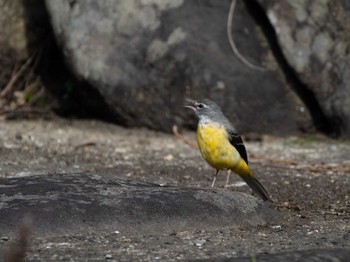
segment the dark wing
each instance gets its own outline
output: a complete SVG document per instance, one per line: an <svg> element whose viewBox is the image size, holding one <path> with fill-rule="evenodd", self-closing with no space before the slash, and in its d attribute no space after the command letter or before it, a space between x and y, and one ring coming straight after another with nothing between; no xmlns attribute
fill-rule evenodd
<svg viewBox="0 0 350 262"><path fill-rule="evenodd" d="M233 131L229 131L228 133L229 135L229 139L230 143L234 146L239 153L240 155L245 161L248 165L248 158L245 146L244 145L243 141L241 137L238 133Z"/></svg>

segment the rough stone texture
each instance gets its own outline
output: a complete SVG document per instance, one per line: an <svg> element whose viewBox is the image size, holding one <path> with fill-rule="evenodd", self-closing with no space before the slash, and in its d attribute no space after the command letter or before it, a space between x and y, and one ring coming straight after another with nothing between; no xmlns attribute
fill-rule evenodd
<svg viewBox="0 0 350 262"><path fill-rule="evenodd" d="M13 233L25 215L30 213L33 217L35 235L49 235L55 233L62 234L72 232L88 232L92 230L105 230L110 232L115 228L121 229L125 232L153 232L160 229L165 232L223 226L252 226L265 225L277 220L278 214L265 203L249 195L242 193L226 192L207 189L184 189L173 187L162 187L156 184L146 183L123 179L114 176L91 174L59 174L55 175L35 176L23 178L1 179L0 184L1 191L0 198L0 226L2 234Z"/></svg>
<svg viewBox="0 0 350 262"><path fill-rule="evenodd" d="M184 125L196 121L191 113L182 108L185 97L199 98L210 97L218 102L239 130L243 132L250 131L275 133L282 134L311 129L312 122L308 111L298 97L287 86L282 74L278 69L264 38L240 0L235 15L233 33L240 51L255 64L262 64L276 71L261 72L250 69L237 60L230 48L226 33L226 24L230 1L219 1L207 0L193 1L173 0L167 1L145 0L119 1L96 1L88 0L65 1L45 0L56 37L65 54L65 58L77 76L97 89L112 110L119 122L128 125L142 125L157 129L170 131L173 124Z"/></svg>
<svg viewBox="0 0 350 262"><path fill-rule="evenodd" d="M265 10L268 17L276 32L280 46L285 56L289 63L295 70L298 74L300 78L315 95L325 115L332 121L334 125L339 125L342 133L350 136L350 85L348 80L350 76L349 58L350 38L349 1L335 0L310 1L306 0L295 1L293 0L284 1L274 0L259 0Z"/></svg>
<svg viewBox="0 0 350 262"><path fill-rule="evenodd" d="M11 76L12 71L15 63L24 59L27 58L27 42L25 34L25 26L24 11L22 1L4 0L0 0L0 68L0 91L7 84Z"/></svg>
<svg viewBox="0 0 350 262"><path fill-rule="evenodd" d="M278 262L282 261L297 262L311 261L316 262L342 262L347 261L350 257L350 249L313 249L315 250L297 251L275 254L266 254L248 257L246 258L231 258L215 259L214 261L220 262L229 262L227 261L242 262L254 261L265 262ZM213 261L211 258L211 260L204 260L207 261Z"/></svg>
<svg viewBox="0 0 350 262"><path fill-rule="evenodd" d="M17 181L24 186L26 180L36 182L15 193L18 197L17 204L29 197L35 203L35 196L40 195L45 202L51 195L43 192L63 192L50 200L54 204L60 201L59 207L80 206L93 211L85 213L88 220L80 227L68 230L81 219L83 210L60 209L59 213L64 221L78 220L71 225L60 225L67 228L66 232L45 235L39 229L33 232L29 241L28 261L103 261L107 256L116 261L164 261L204 259L255 257L262 254L297 253L303 250L350 249L350 161L350 140L334 140L320 136L293 137L251 136L246 143L252 170L268 191L278 209L278 222L264 226L236 225L224 227L220 224L182 230L180 226L174 231L168 232L160 230L128 232L112 221L109 228L102 223L116 210L77 201L82 192L91 192L88 198L109 200L117 195L119 177L170 186L169 188L139 184L136 195L132 186L127 187L134 196L140 196L142 192L154 191L158 194L148 200L156 199L169 190L173 196L187 192L191 195L197 187L210 195L213 170L201 156L199 150L189 146L175 136L145 129L129 129L99 121L57 119L53 121L0 121L0 184ZM226 177L224 172L219 172L215 191L223 191L225 195L255 194L238 177L232 174L228 189L223 189ZM14 234L7 234L0 224L0 261L3 254L15 240ZM191 141L195 141L195 132L186 132L182 134ZM0 199L4 192L13 192L16 188L0 187ZM95 175L81 178L82 174L105 174L99 181ZM102 186L103 182L111 183L105 191ZM49 174L61 174L56 181ZM72 184L56 183L65 179ZM157 212L155 219L161 215L170 216L173 212L165 215ZM45 209L38 214L47 214L50 209ZM87 180L91 182L85 186L80 183ZM164 206L161 211L168 210L172 207ZM197 219L198 224L204 223L204 219ZM51 188L44 188L39 186L48 184ZM103 197L99 193L111 193ZM182 203L183 209L190 204ZM51 212L48 218L55 218ZM197 218L204 218L200 212ZM50 226L50 233L56 228ZM177 205L173 210L181 210ZM95 221L94 226L87 221ZM97 180L96 186L90 185ZM5 220L1 212L0 219ZM185 210L190 214L195 211ZM20 216L12 218L20 220ZM79 230L86 226L87 230ZM175 187L180 189L175 193Z"/></svg>
<svg viewBox="0 0 350 262"><path fill-rule="evenodd" d="M22 1L4 0L0 0L0 22L1 26L0 33L0 55L1 59L9 59L22 60L27 58L28 54L27 45L27 41L25 27L25 14L23 5Z"/></svg>
<svg viewBox="0 0 350 262"><path fill-rule="evenodd" d="M47 34L48 24L42 22L47 20L45 9L43 4L43 0L15 0L17 1L9 0L0 0L0 60L2 67L10 63L12 66L16 63L21 62L29 57L32 53L32 48L37 49L45 42Z"/></svg>
<svg viewBox="0 0 350 262"><path fill-rule="evenodd" d="M19 66L39 49L42 48L44 43L46 42L47 32L49 25L46 21L48 20L43 2L43 0L0 0L0 69L0 91L8 83L16 70L18 70Z"/></svg>

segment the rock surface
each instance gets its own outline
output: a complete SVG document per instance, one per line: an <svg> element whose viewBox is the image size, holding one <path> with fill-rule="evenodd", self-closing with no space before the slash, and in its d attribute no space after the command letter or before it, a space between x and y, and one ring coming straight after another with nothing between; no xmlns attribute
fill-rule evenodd
<svg viewBox="0 0 350 262"><path fill-rule="evenodd" d="M146 126L154 129L170 131L173 124L181 126L194 126L195 119L191 113L183 109L184 97L209 97L217 101L223 108L226 114L241 132L266 132L272 134L284 134L317 129L329 134L350 134L349 88L348 84L349 72L349 24L350 4L347 0L297 1L239 1L234 15L233 34L238 48L252 63L262 65L271 70L266 72L255 71L240 63L230 49L225 31L230 1L182 1L133 0L129 1L70 1L38 0L18 1L0 0L0 19L3 25L0 36L0 91L6 86L21 63L32 55L40 60L38 64L33 61L28 72L39 64L37 71L47 88L61 103L60 113L67 114L74 110L78 115L91 116L131 126ZM50 18L59 47L49 41L51 34ZM26 82L17 81L12 91L23 88ZM275 40L275 35L267 32L271 24L277 36L278 44ZM290 79L291 74L298 84ZM60 54L64 54L65 63Z"/></svg>
<svg viewBox="0 0 350 262"><path fill-rule="evenodd" d="M1 26L0 43L0 53L1 61L6 62L6 60L12 60L8 62L14 62L26 59L28 56L27 43L28 45L25 29L25 23L26 25L24 7L21 1L0 0L0 22Z"/></svg>
<svg viewBox="0 0 350 262"><path fill-rule="evenodd" d="M126 203L151 191L158 193L143 201L149 203L163 195L164 201L177 203L185 198L177 200L170 197L186 193L191 202L172 207L161 206L155 218L177 216L174 212L179 211L192 203L199 203L198 211L205 203L203 197L197 200L190 197L195 191L210 195L216 191L226 200L228 195L239 196L241 191L246 200L255 199L246 195L252 193L239 177L231 175L229 187L224 191L225 173L219 173L215 191L209 189L214 171L202 158L198 150L189 146L175 136L145 129L129 129L97 121L56 119L55 121L0 121L0 186L18 181L19 187L24 187L22 194L16 187L0 187L0 198L4 201L3 191L18 198L5 200L23 205L29 200L40 205L32 208L48 207L40 210L36 214L45 214L54 222L60 220L69 224L60 223L58 228L49 225L47 234L38 226L29 239L28 261L87 261L100 261L108 258L119 261L141 261L160 260L164 261L205 259L244 258L249 261L263 254L288 255L308 254L307 249L324 254L330 249L350 249L350 161L350 142L345 140L333 140L320 136L284 137L261 136L245 140L252 170L268 191L278 211L277 223L258 226L240 224L224 227L220 224L197 227L210 219L203 219L207 211L203 209L203 214L196 214L198 226L181 231L186 225L178 225L179 219L173 223L179 227L169 232L164 230L132 231L117 226L118 221L110 221L111 214L118 213L118 210L97 205L97 201L87 202L94 198L100 201L110 201L120 193L117 181L134 180L141 181L134 187L129 184L130 199L123 198ZM6 233L0 224L0 258L15 240L15 231ZM14 228L22 218L22 210L17 210L17 216L4 218L1 212L0 220ZM195 211L187 210L182 213L189 223ZM186 132L182 134L191 141L195 140L195 132ZM149 212L146 216L146 229L151 229ZM100 178L93 175L85 177L81 174L105 174ZM85 199L77 200L85 192L91 192ZM85 223L78 223L82 217L87 217ZM78 210L71 210L71 206L82 207ZM45 221L44 217L38 217L38 221ZM147 210L157 210L156 205ZM56 180L52 174L60 174ZM42 196L42 203L38 200L38 195ZM58 183L67 178L67 183ZM54 195L49 192L64 192ZM168 210L174 210L167 214L163 213ZM51 206L43 201L51 201ZM235 203L227 203L231 208ZM82 226L91 230L81 230ZM160 183L163 187L153 186ZM218 215L224 214L218 209ZM106 226L102 221L109 221ZM29 180L35 182L28 185ZM93 225L87 221L95 221ZM141 219L133 217L134 221ZM54 213L61 215L57 218Z"/></svg>
<svg viewBox="0 0 350 262"><path fill-rule="evenodd" d="M232 261L237 262L259 261L260 262L278 262L283 261L296 262L311 261L318 262L316 261L323 262L340 262L347 261L350 257L350 249L313 249L315 250L300 251L288 252L276 254L266 254L254 256L243 258L231 258L215 259L216 262ZM214 261L212 260L206 260L209 261Z"/></svg>
<svg viewBox="0 0 350 262"><path fill-rule="evenodd" d="M0 197L0 225L2 234L13 233L27 214L33 216L34 223L33 228L37 235L44 235L88 232L96 230L111 231L116 228L126 232L139 232L147 233L157 231L168 232L197 229L221 226L252 226L265 225L277 220L278 215L276 211L252 196L241 193L228 192L206 189L184 189L173 187L161 187L157 184L145 183L118 178L114 176L91 174L59 174L55 175L33 176L24 178L0 179L1 192Z"/></svg>
<svg viewBox="0 0 350 262"><path fill-rule="evenodd" d="M0 74L0 92L8 82L13 72L14 65L19 61L26 59L28 55L27 44L27 40L25 34L25 28L24 9L21 1L4 0L0 0L0 26L1 24L0 33L0 65L1 69Z"/></svg>
<svg viewBox="0 0 350 262"><path fill-rule="evenodd" d="M348 105L350 104L350 85L348 80L350 76L350 65L349 52L350 44L349 40L350 28L350 8L349 1L339 0L305 1L306 0L298 1L290 0L286 1L272 0L258 0L264 8L269 19L276 32L279 43L285 57L289 63L297 73L302 81L314 94L323 112L333 125L339 127L339 132L350 136L350 109Z"/></svg>
<svg viewBox="0 0 350 262"><path fill-rule="evenodd" d="M181 0L159 1L134 0L130 1L68 1L45 0L56 37L65 54L65 58L75 74L83 81L88 83L100 93L119 122L131 126L145 126L155 129L169 131L174 124L181 126L196 122L194 116L182 108L185 97L197 98L210 97L220 104L227 115L240 131L266 132L274 134L294 133L300 130L310 130L313 124L308 110L295 93L286 84L282 73L278 68L264 37L240 1L235 14L233 34L242 53L251 58L255 64L262 64L275 70L262 72L251 69L242 64L233 54L227 40L226 26L230 3L226 1L185 1Z"/></svg>
<svg viewBox="0 0 350 262"><path fill-rule="evenodd" d="M33 53L32 47L35 46L38 50L38 46L42 46L45 40L48 23L43 23L43 20L47 20L45 9L42 0L30 0L22 1L0 0L0 64L1 68L0 77L0 89L1 91L13 76L14 72L18 70L19 65L29 58Z"/></svg>

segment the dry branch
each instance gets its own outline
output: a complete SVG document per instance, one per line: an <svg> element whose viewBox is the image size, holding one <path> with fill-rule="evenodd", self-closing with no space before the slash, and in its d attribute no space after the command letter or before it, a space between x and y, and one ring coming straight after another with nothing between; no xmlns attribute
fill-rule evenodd
<svg viewBox="0 0 350 262"><path fill-rule="evenodd" d="M233 18L235 7L237 3L237 0L232 0L230 7L227 23L227 34L229 42L233 52L240 61L248 67L253 69L256 70L263 71L267 71L267 69L259 66L254 65L247 60L239 51L235 43L232 33L232 28Z"/></svg>
<svg viewBox="0 0 350 262"><path fill-rule="evenodd" d="M2 98L6 97L11 91L13 87L16 82L23 74L33 61L33 56L32 56L27 59L27 60L19 69L19 70L15 72L12 76L10 80L2 91L1 90L0 97Z"/></svg>

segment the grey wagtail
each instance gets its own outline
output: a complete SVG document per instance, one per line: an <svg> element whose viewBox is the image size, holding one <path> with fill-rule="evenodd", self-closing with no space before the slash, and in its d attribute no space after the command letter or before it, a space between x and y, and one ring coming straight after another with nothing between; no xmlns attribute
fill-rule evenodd
<svg viewBox="0 0 350 262"><path fill-rule="evenodd" d="M212 167L216 169L212 184L212 187L214 187L217 176L220 170L228 170L228 173L225 187L227 187L229 180L230 171L232 171L240 176L250 187L254 191L265 201L267 200L272 202L267 192L260 182L255 178L248 165L248 157L242 138L230 122L223 114L219 106L214 102L208 99L198 100L194 100L186 99L191 104L185 107L193 109L197 115L199 119L197 130L197 138L200 151L203 157Z"/></svg>

